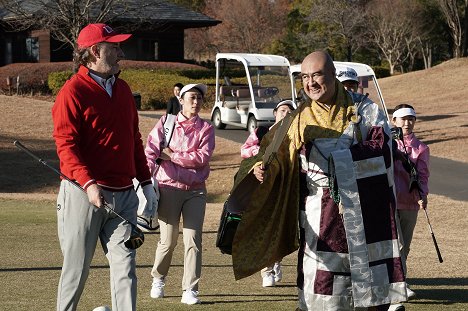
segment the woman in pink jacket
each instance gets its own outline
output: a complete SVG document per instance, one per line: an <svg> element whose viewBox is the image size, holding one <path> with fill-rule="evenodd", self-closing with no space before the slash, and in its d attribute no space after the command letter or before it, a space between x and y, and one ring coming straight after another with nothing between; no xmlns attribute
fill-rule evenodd
<svg viewBox="0 0 468 311"><path fill-rule="evenodd" d="M158 213L160 229L160 239L156 250L154 266L151 273L153 278L152 288L150 294L152 298L164 298L164 287L174 250L177 244L179 232L179 225L181 214L183 219L184 269L182 284L183 292L181 302L187 304L195 304L200 303L198 296L198 285L201 273L202 247L202 232L206 203L206 187L205 182L209 175L210 169L209 164L215 145L214 127L200 118L199 114L207 88L205 84L188 84L181 89L180 98L182 109L177 115L171 138L167 147L163 149L165 137L164 130L165 115L160 119L149 135L145 151L149 167L153 177L158 182L160 194Z"/></svg>
<svg viewBox="0 0 468 311"><path fill-rule="evenodd" d="M394 165L394 174L398 213L402 236L403 248L404 267L407 275L406 263L408 256L419 209L427 207L428 184L429 174L429 158L430 156L429 147L417 139L413 131L416 120L416 114L414 109L411 105L405 104L396 105L392 118L393 126L402 128L403 139L396 140L397 148L394 156L395 160ZM415 297L415 293L407 287L408 299ZM413 174L410 173L412 168L414 168Z"/></svg>

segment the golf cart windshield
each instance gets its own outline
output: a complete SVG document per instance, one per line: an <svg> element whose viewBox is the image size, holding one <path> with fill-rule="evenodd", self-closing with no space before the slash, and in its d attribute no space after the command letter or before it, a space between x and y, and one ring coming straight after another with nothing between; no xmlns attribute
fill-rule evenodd
<svg viewBox="0 0 468 311"><path fill-rule="evenodd" d="M369 93L368 98L375 102L388 118L388 113L376 78L373 70L367 65L359 63L345 62L339 62L335 61L334 63L336 68L347 67L351 67L357 72L358 76L359 84L358 88L357 93L364 94ZM300 64L298 65L291 65L291 73L294 78L295 83L296 95L303 86L302 85L300 69Z"/></svg>
<svg viewBox="0 0 468 311"><path fill-rule="evenodd" d="M241 62L234 60L223 60L221 67L223 71L219 78L218 82L221 88L220 93L225 96L225 100L237 100L241 105L243 101L252 101L252 97L257 108L268 108L273 109L282 100L291 98L291 82L289 74L288 66L246 66Z"/></svg>
<svg viewBox="0 0 468 311"><path fill-rule="evenodd" d="M249 71L250 77L254 91L253 93L255 102L263 106L272 106L273 108L282 100L291 97L291 86L288 73L288 67L249 67Z"/></svg>

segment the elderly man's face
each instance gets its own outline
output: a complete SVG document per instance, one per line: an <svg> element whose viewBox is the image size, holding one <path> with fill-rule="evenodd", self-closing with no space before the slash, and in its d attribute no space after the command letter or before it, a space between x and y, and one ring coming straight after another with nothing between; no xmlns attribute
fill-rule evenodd
<svg viewBox="0 0 468 311"><path fill-rule="evenodd" d="M304 90L309 97L313 100L323 103L327 104L331 104L335 91L335 74L333 68L329 66L326 66L325 62L311 60L309 59L302 63L301 68L302 75L302 79Z"/></svg>

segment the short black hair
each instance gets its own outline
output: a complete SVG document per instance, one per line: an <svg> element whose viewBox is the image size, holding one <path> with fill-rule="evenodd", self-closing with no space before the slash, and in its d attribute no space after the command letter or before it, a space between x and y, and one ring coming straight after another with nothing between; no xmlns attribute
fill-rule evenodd
<svg viewBox="0 0 468 311"><path fill-rule="evenodd" d="M414 107L408 104L401 104L397 105L394 109L394 111L398 110L402 108L410 108L414 110Z"/></svg>
<svg viewBox="0 0 468 311"><path fill-rule="evenodd" d="M175 83L173 87L177 87L181 89L185 86L181 83L176 83L176 85Z"/></svg>

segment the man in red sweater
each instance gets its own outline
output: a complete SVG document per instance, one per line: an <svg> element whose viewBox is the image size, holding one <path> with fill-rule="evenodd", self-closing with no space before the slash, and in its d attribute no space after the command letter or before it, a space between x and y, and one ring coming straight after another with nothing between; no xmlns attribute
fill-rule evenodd
<svg viewBox="0 0 468 311"><path fill-rule="evenodd" d="M77 73L67 81L58 94L52 110L54 126L53 134L60 162L61 172L71 179L76 181L86 190L87 196L79 189L66 180L62 180L57 201L58 233L63 256L63 266L58 290L57 310L76 310L88 275L98 238L109 261L111 277L112 310L119 311L136 310L136 295L135 250L127 248L124 243L131 231L131 225L104 207L104 203L131 222L136 223L136 213L138 205L138 199L133 188L132 178L137 178L141 184L150 209L156 202L156 195L151 183L151 177L147 165L138 124L138 116L132 93L127 83L118 78L119 62L124 56L119 44L130 38L131 34L119 34L106 24L90 24L81 30L74 53L74 62Z"/></svg>

